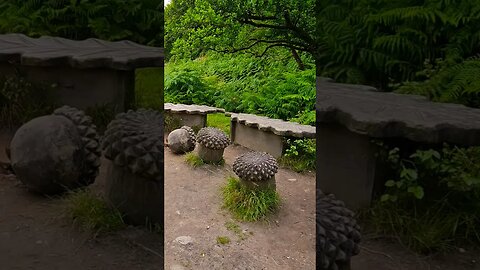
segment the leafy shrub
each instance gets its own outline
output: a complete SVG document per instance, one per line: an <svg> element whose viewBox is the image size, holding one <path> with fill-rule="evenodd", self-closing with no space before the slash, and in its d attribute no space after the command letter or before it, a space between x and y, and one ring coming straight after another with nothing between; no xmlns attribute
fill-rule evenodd
<svg viewBox="0 0 480 270"><path fill-rule="evenodd" d="M209 90L209 88L202 80L196 72L189 70L181 70L183 71L174 72L167 74L165 82L165 101L167 102L187 104L200 104L211 105L214 101L214 97Z"/></svg>
<svg viewBox="0 0 480 270"><path fill-rule="evenodd" d="M394 170L394 178L385 182L386 190L381 199L370 212L376 228L389 234L393 232L410 247L421 252L428 252L447 249L458 243L467 241L476 244L480 244L480 232L478 228L480 221L478 214L480 210L480 147L461 148L444 145L442 149L418 150L411 154L402 153L399 148L388 149L388 161Z"/></svg>
<svg viewBox="0 0 480 270"><path fill-rule="evenodd" d="M51 114L55 107L52 98L52 92L55 88L55 85L49 85L33 83L19 75L10 77L4 78L0 78L0 126L3 127L12 128L17 127L34 118L42 115Z"/></svg>
<svg viewBox="0 0 480 270"><path fill-rule="evenodd" d="M316 144L314 139L287 139L286 144L286 149L284 154L280 159L280 163L285 166L292 169L297 172L302 172L316 169Z"/></svg>

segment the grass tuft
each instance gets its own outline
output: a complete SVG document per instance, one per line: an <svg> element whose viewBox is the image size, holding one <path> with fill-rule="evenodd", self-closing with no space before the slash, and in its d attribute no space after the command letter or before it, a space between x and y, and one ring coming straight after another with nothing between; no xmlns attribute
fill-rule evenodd
<svg viewBox="0 0 480 270"><path fill-rule="evenodd" d="M123 220L122 215L118 210L110 207L104 199L87 189L81 189L79 190L69 192L64 199L65 203L65 209L67 217L76 225L85 230L96 234L113 232L125 227L125 224Z"/></svg>
<svg viewBox="0 0 480 270"><path fill-rule="evenodd" d="M302 157L293 157L285 156L285 155L279 158L279 164L284 167L292 170L298 173L302 173L314 171L316 169L315 166L315 160L307 159L306 159Z"/></svg>
<svg viewBox="0 0 480 270"><path fill-rule="evenodd" d="M229 238L226 236L218 236L217 239L217 243L223 245L229 244L231 242Z"/></svg>
<svg viewBox="0 0 480 270"><path fill-rule="evenodd" d="M195 168L201 166L205 164L203 160L197 155L193 152L192 152L185 154L185 161L191 166Z"/></svg>
<svg viewBox="0 0 480 270"><path fill-rule="evenodd" d="M236 218L245 221L257 221L266 218L266 216L275 212L279 208L280 200L278 193L273 189L255 190L246 188L240 184L240 182L234 177L228 177L226 186L223 187L222 191L224 202L224 207L231 211Z"/></svg>

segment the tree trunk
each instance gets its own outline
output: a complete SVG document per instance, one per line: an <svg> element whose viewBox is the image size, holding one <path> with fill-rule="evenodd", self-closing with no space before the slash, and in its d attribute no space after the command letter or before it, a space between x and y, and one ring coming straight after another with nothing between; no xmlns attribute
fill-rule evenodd
<svg viewBox="0 0 480 270"><path fill-rule="evenodd" d="M290 48L293 56L300 70L305 70L305 66L298 54L297 52L294 48Z"/></svg>

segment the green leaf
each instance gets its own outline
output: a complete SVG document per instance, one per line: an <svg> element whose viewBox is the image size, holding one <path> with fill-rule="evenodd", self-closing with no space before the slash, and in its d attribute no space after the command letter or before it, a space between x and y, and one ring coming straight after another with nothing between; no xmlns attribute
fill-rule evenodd
<svg viewBox="0 0 480 270"><path fill-rule="evenodd" d="M393 180L388 180L385 184L386 187L392 187L396 185L396 182Z"/></svg>

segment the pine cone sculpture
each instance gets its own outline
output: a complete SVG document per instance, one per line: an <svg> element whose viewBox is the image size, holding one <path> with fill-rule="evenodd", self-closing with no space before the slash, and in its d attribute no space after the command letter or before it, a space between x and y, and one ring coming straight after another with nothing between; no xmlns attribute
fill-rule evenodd
<svg viewBox="0 0 480 270"><path fill-rule="evenodd" d="M91 117L86 115L83 111L77 109L69 106L64 106L57 109L52 114L66 117L75 124L83 142L83 150L85 157L85 165L84 172L80 179L85 185L89 185L93 183L99 171L101 151L99 140L99 136L97 132L96 127L93 123Z"/></svg>
<svg viewBox="0 0 480 270"><path fill-rule="evenodd" d="M211 127L205 127L201 129L200 130L197 135L197 139L198 143L209 149L220 150L220 149L224 149L230 144L230 140L226 134L222 131L219 129Z"/></svg>
<svg viewBox="0 0 480 270"><path fill-rule="evenodd" d="M269 154L264 152L260 152L252 151L253 152L248 152L240 156L234 161L233 166L233 170L241 179L254 182L266 181L274 177L278 170L278 164L276 160L273 156Z"/></svg>
<svg viewBox="0 0 480 270"><path fill-rule="evenodd" d="M338 200L332 195L327 195L317 192L317 236L316 240L317 250L317 265L323 270L340 270L345 266L349 267L351 257L359 253L359 243L361 238L359 226L354 217L354 213L345 207L344 203Z"/></svg>
<svg viewBox="0 0 480 270"><path fill-rule="evenodd" d="M105 157L113 161L115 165L128 168L133 173L152 180L161 181L163 177L163 117L161 113L153 110L140 109L136 111L131 110L126 113L118 114L114 120L109 124L105 133L102 145Z"/></svg>

